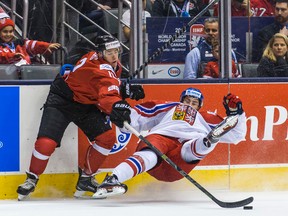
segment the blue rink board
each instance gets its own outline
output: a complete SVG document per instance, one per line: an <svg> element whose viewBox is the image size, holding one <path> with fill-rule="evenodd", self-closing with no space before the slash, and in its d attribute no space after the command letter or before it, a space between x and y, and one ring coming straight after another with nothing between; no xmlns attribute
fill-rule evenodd
<svg viewBox="0 0 288 216"><path fill-rule="evenodd" d="M20 124L19 117L19 87L8 86L6 87L0 87L0 97L1 101L0 112L0 172L10 172L19 171L19 127L19 122Z"/></svg>

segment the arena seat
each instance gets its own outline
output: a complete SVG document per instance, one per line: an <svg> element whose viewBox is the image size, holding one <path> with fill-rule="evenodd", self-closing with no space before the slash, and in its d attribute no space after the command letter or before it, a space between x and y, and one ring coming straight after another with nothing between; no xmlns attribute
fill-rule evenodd
<svg viewBox="0 0 288 216"><path fill-rule="evenodd" d="M205 68L207 64L207 62L203 62L199 64L197 74L197 78L202 78L204 73Z"/></svg>
<svg viewBox="0 0 288 216"><path fill-rule="evenodd" d="M256 77L258 76L257 71L258 63L245 63L241 64L241 67L242 77Z"/></svg>
<svg viewBox="0 0 288 216"><path fill-rule="evenodd" d="M60 72L61 66L60 64L53 64L51 65L25 65L21 66L20 71L20 73L21 79L26 80L45 79L54 79L59 72Z"/></svg>
<svg viewBox="0 0 288 216"><path fill-rule="evenodd" d="M4 64L0 65L0 80L18 80L19 78L19 74L16 66L12 64Z"/></svg>
<svg viewBox="0 0 288 216"><path fill-rule="evenodd" d="M118 35L118 21L117 19L106 12L104 12L104 28L110 33L115 36ZM114 15L118 17L118 9L110 9L109 12L110 12Z"/></svg>
<svg viewBox="0 0 288 216"><path fill-rule="evenodd" d="M119 18L117 19L105 11L104 12L104 27L109 33L118 38L118 19L122 19L122 14L120 17L118 13L118 8L112 9L110 9L109 12L110 12L117 17ZM123 8L123 13L128 9L124 8Z"/></svg>

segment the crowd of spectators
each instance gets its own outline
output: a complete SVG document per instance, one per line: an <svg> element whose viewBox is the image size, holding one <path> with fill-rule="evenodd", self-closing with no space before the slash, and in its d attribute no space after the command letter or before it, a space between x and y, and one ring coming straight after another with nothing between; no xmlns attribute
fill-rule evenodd
<svg viewBox="0 0 288 216"><path fill-rule="evenodd" d="M231 16L251 16L252 14L252 12L248 4L247 0L231 0ZM219 8L218 4L215 4L213 10L214 8L213 15L214 16L218 16L219 14Z"/></svg>
<svg viewBox="0 0 288 216"><path fill-rule="evenodd" d="M263 29L260 29L255 42L253 45L253 61L258 63L262 57L263 52L270 39L274 34L279 32L287 35L286 22L288 15L285 10L287 7L288 2L284 0L231 0L231 15L237 17L262 17L266 16L275 17L275 23L268 26ZM146 11L144 16L143 14L143 24L145 21L146 17L194 17L208 5L212 1L208 0L146 0L146 6L142 6ZM209 28L205 27L205 21L204 23L204 32L205 36L201 38L197 46L192 49L182 61L185 62L184 75L184 79L191 79L203 77L204 69L201 64L211 61L218 62L212 55L212 42L208 40L214 34L218 35L218 31L213 33L208 31ZM232 55L233 65L235 64L236 68L233 66L232 77L241 77L238 64L245 63L247 62L238 62L235 54L232 49ZM219 5L216 4L204 13L203 17L217 18L219 14ZM123 25L123 34L122 38L126 39L126 43L129 38L129 33L130 27L127 25ZM130 22L130 17L128 12L125 12L123 18L129 24Z"/></svg>
<svg viewBox="0 0 288 216"><path fill-rule="evenodd" d="M197 15L200 11L204 9L205 5L202 0L171 0L173 1L165 0L155 0L152 9L152 16L163 17L169 16L178 17L193 17ZM203 15L206 16L211 16L210 12L208 11Z"/></svg>
<svg viewBox="0 0 288 216"><path fill-rule="evenodd" d="M288 30L286 26L288 23L288 1L282 0L276 0L276 2L274 14L274 22L266 26L259 31L257 37L257 46L253 55L256 57L255 61L259 61L265 48L269 41L276 33L280 33L284 34L288 37Z"/></svg>
<svg viewBox="0 0 288 216"><path fill-rule="evenodd" d="M278 33L288 36L288 0L231 0L231 15L237 17L274 17L274 22L257 31L256 39L253 43L253 63L257 63L264 58L264 50L267 51L270 39ZM218 20L217 23L217 31L213 32L213 28L207 27L206 20L216 20L219 13L219 5L216 4L204 13L202 17L206 18L203 24L204 33L197 46L193 47L191 51L187 52L187 56L183 57L183 64L185 61L184 75L184 79L193 79L203 77L204 70L199 73L200 64L212 61L217 62L212 53L212 42L211 38L218 37ZM209 4L212 0L143 0L143 31L145 34L146 28L145 26L147 17L194 17ZM108 0L96 0L97 4L89 0L73 0L68 2L82 13L101 27L105 29L104 20L104 10L118 9L118 1ZM130 0L125 0L123 6L125 12L118 17L127 24L121 26L123 30L122 36L123 42L129 46L130 24L130 12L129 8L131 4ZM71 49L72 63L77 62L78 58L88 51L94 49L84 41L81 40ZM79 31L83 33L85 28L91 26L91 22L82 16L79 16ZM93 36L105 34L96 26L92 25ZM232 49L232 57L233 61L236 65L242 63L252 63L250 62L238 62L235 54ZM39 38L40 40L44 37L32 34L32 39ZM34 8L40 1L34 0ZM45 33L46 37L51 34ZM36 13L33 9L31 12ZM117 34L112 36L118 37ZM238 74L238 65L237 72L233 71ZM50 5L46 4L47 8Z"/></svg>

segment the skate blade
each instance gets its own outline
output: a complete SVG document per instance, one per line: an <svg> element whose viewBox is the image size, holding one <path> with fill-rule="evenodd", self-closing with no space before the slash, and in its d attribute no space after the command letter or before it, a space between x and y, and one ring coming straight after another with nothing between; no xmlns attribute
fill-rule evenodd
<svg viewBox="0 0 288 216"><path fill-rule="evenodd" d="M24 195L18 194L18 201L22 201L27 199L28 195Z"/></svg>
<svg viewBox="0 0 288 216"><path fill-rule="evenodd" d="M96 199L91 196L93 195L88 195L88 193L90 194L91 192L87 192L87 193L84 191L79 191L77 190L74 194L74 198L82 200L80 199ZM98 198L101 199L106 199L106 197L102 197L104 198Z"/></svg>
<svg viewBox="0 0 288 216"><path fill-rule="evenodd" d="M92 197L95 199L101 199L113 196L121 195L125 193L127 191L122 187L114 187L113 186L112 191L107 191L107 189L103 188L98 189L96 193L94 193Z"/></svg>
<svg viewBox="0 0 288 216"><path fill-rule="evenodd" d="M85 196L84 193L85 195L85 191L82 191L76 190L74 194L74 197L77 198L81 198Z"/></svg>
<svg viewBox="0 0 288 216"><path fill-rule="evenodd" d="M236 125L238 121L238 117L240 116L237 115L233 115L235 116L229 116L225 121L222 125L220 123L220 126L213 131L213 136L215 137L219 137L223 135L229 131L236 126Z"/></svg>

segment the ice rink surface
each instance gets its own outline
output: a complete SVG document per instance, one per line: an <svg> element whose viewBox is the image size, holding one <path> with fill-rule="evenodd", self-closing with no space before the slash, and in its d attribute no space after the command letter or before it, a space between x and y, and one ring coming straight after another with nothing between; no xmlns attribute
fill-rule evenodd
<svg viewBox="0 0 288 216"><path fill-rule="evenodd" d="M253 210L245 210L241 208L225 209L220 207L204 194L200 191L191 190L189 191L172 191L164 193L147 192L139 193L132 195L127 194L120 196L101 200L81 199L38 199L32 198L20 202L16 200L0 200L0 210L1 216L21 216L25 215L34 216L57 216L61 215L78 216L82 215L121 216L150 216L154 215L169 216L191 216L196 215L201 216L205 215L222 216L240 216L251 215L255 216L278 215L285 215L288 211L288 191L270 192L242 192L220 191L208 191L221 201L238 201L253 196L255 200L251 203Z"/></svg>

